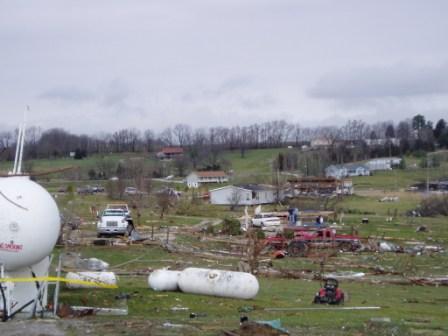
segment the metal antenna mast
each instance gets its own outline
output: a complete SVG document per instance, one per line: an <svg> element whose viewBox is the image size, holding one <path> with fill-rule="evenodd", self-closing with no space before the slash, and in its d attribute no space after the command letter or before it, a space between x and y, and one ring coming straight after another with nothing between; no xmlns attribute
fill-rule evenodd
<svg viewBox="0 0 448 336"><path fill-rule="evenodd" d="M15 156L14 165L12 173L14 175L20 175L21 173L23 154L23 150L25 138L26 124L26 111L24 111L23 122L19 127L18 136L16 144L16 151ZM27 106L27 111L29 111L29 106Z"/></svg>

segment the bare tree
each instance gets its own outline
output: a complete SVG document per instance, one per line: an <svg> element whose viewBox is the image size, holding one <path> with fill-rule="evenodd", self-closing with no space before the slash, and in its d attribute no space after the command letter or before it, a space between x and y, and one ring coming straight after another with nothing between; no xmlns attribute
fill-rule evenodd
<svg viewBox="0 0 448 336"><path fill-rule="evenodd" d="M160 209L160 219L163 219L165 214L169 209L170 208L174 206L175 201L173 197L168 190L164 190L156 194L156 196L157 204Z"/></svg>
<svg viewBox="0 0 448 336"><path fill-rule="evenodd" d="M207 156L207 149L205 145L206 144L207 136L206 131L203 129L198 129L194 132L192 144L189 149L189 155L194 169L196 169L199 165L202 160Z"/></svg>
<svg viewBox="0 0 448 336"><path fill-rule="evenodd" d="M191 142L192 134L191 127L185 124L179 124L175 125L172 132L177 142L181 147L189 145Z"/></svg>
<svg viewBox="0 0 448 336"><path fill-rule="evenodd" d="M248 131L246 127L242 127L240 131L239 137L239 141L240 153L241 158L243 158L245 157L245 153L248 145Z"/></svg>
<svg viewBox="0 0 448 336"><path fill-rule="evenodd" d="M124 186L124 182L121 178L117 180L108 180L107 184L106 185L106 192L109 198L114 200L118 200L123 198L125 185Z"/></svg>
<svg viewBox="0 0 448 336"><path fill-rule="evenodd" d="M155 140L155 136L154 132L148 129L149 130L145 130L144 133L143 137L145 146L147 152L151 152L153 149L154 144Z"/></svg>
<svg viewBox="0 0 448 336"><path fill-rule="evenodd" d="M128 134L127 143L129 149L128 150L132 152L136 152L138 147L138 145L140 142L140 131L134 128L128 130Z"/></svg>
<svg viewBox="0 0 448 336"><path fill-rule="evenodd" d="M293 133L295 142L295 145L298 146L301 138L301 128L299 124L295 124L294 127Z"/></svg>
<svg viewBox="0 0 448 336"><path fill-rule="evenodd" d="M30 158L37 158L37 156L38 142L41 136L42 132L41 128L39 127L32 126L26 129L26 144L25 149L26 147L27 156Z"/></svg>
<svg viewBox="0 0 448 336"><path fill-rule="evenodd" d="M137 189L142 190L145 188L145 179L147 175L147 170L145 165L144 158L140 157L136 157L134 158L130 158L125 161L126 176L129 178L133 179L135 185Z"/></svg>
<svg viewBox="0 0 448 336"><path fill-rule="evenodd" d="M172 146L173 144L173 136L171 128L166 128L160 133L159 138L164 145L168 146Z"/></svg>
<svg viewBox="0 0 448 336"><path fill-rule="evenodd" d="M406 121L400 121L397 127L396 134L399 139L404 140L410 140L412 132L411 131L411 127L410 122Z"/></svg>
<svg viewBox="0 0 448 336"><path fill-rule="evenodd" d="M187 158L185 156L175 157L173 164L177 171L177 176L184 177L189 166L189 162Z"/></svg>
<svg viewBox="0 0 448 336"><path fill-rule="evenodd" d="M363 140L363 139L367 138L369 129L366 123L360 120L349 120L341 129L341 135L344 140Z"/></svg>
<svg viewBox="0 0 448 336"><path fill-rule="evenodd" d="M96 162L97 176L104 179L107 179L111 177L115 171L115 163L110 159L104 157L100 157L102 158L96 160Z"/></svg>
<svg viewBox="0 0 448 336"><path fill-rule="evenodd" d="M241 204L242 198L242 194L240 190L236 188L235 187L232 191L231 195L228 197L228 201L230 206L230 210L233 211Z"/></svg>
<svg viewBox="0 0 448 336"><path fill-rule="evenodd" d="M258 272L259 261L258 260L260 255L262 251L265 247L264 241L258 237L259 231L253 228L249 228L247 232L247 238L248 238L246 254L250 273L255 274Z"/></svg>

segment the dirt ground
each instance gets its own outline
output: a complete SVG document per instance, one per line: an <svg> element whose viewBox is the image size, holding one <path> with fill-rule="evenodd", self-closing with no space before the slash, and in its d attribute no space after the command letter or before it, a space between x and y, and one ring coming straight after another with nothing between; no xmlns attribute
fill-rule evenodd
<svg viewBox="0 0 448 336"><path fill-rule="evenodd" d="M21 336L25 335L30 336L63 336L67 335L67 331L59 321L51 319L46 319L44 320L16 320L0 324L0 334L3 336Z"/></svg>
<svg viewBox="0 0 448 336"><path fill-rule="evenodd" d="M162 324L157 324L145 319L112 319L93 317L92 318L70 319L43 319L31 320L25 319L21 320L17 319L3 323L0 322L0 336L73 336L96 335L120 335L124 336L129 335L136 336L159 335L163 336L174 335L196 335L201 334L200 330L190 325L166 323Z"/></svg>

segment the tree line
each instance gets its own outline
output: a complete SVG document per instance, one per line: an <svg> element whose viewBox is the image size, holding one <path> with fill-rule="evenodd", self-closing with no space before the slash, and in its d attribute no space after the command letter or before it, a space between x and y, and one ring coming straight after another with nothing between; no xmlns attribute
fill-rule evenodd
<svg viewBox="0 0 448 336"><path fill-rule="evenodd" d="M149 129L142 131L132 128L121 129L110 133L103 133L92 135L79 135L60 128L44 129L33 126L26 129L25 146L25 159L68 157L69 153L75 153L77 159L93 154L131 152L155 152L166 146L181 146L188 152L190 161L194 167L206 159L206 165L212 167L218 164L219 155L222 150L239 150L242 157L248 149L309 146L312 139L324 139L327 144L329 160L333 162L346 162L352 160L388 155L400 155L417 151L431 151L437 147L448 148L448 128L445 120L440 118L435 125L420 114L410 119L395 123L388 121L369 124L361 120L349 120L344 126L305 127L279 120L245 126L226 127L194 128L185 124L177 124L158 133ZM0 152L3 159L12 160L15 152L17 134L18 130L0 131Z"/></svg>

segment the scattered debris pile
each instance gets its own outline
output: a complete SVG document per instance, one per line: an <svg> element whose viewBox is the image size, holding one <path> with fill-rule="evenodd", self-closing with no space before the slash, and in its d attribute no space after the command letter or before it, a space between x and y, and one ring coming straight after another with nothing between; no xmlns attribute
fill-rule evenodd
<svg viewBox="0 0 448 336"><path fill-rule="evenodd" d="M228 336L251 336L255 335L260 336L282 336L289 335L289 332L281 326L281 321L277 319L278 320L262 321L249 321L248 316L244 316L240 318L240 328L232 331L224 330L221 335Z"/></svg>

